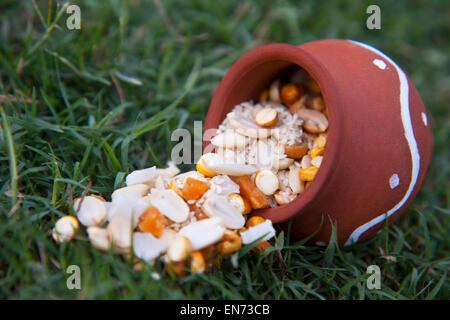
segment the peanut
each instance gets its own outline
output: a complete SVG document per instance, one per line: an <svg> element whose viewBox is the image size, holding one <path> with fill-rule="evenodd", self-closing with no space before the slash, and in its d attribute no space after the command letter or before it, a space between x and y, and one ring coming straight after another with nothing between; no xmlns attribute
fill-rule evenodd
<svg viewBox="0 0 450 320"><path fill-rule="evenodd" d="M173 190L167 189L166 190L152 189L149 197L151 205L157 208L161 214L165 216L171 220L178 223L183 222L188 218L189 214L189 208L185 201Z"/></svg>
<svg viewBox="0 0 450 320"><path fill-rule="evenodd" d="M100 225L105 219L107 214L105 204L104 206L104 201L100 200L96 197L91 196L87 196L83 198L84 199L79 198L74 201L74 210L80 223L87 227L92 226Z"/></svg>
<svg viewBox="0 0 450 320"><path fill-rule="evenodd" d="M306 104L308 95L306 94L305 94L298 100L293 103L289 106L289 111L291 114L295 114L298 110L305 108L306 108Z"/></svg>
<svg viewBox="0 0 450 320"><path fill-rule="evenodd" d="M277 189L278 191L279 185L279 180L277 176L271 170L263 169L265 170L261 170L256 174L255 179L255 183L259 190L260 190L266 195L270 195L274 194Z"/></svg>
<svg viewBox="0 0 450 320"><path fill-rule="evenodd" d="M53 230L52 236L57 243L68 242L74 237L76 230L79 226L78 220L73 216L64 216L57 221Z"/></svg>
<svg viewBox="0 0 450 320"><path fill-rule="evenodd" d="M323 156L317 156L311 160L311 164L316 167L319 168L322 162L323 158Z"/></svg>
<svg viewBox="0 0 450 320"><path fill-rule="evenodd" d="M264 127L270 127L274 125L277 122L278 118L278 114L276 110L272 108L267 107L260 110L256 113L254 119L257 125Z"/></svg>
<svg viewBox="0 0 450 320"><path fill-rule="evenodd" d="M300 180L299 175L300 168L294 166L290 168L288 177L289 185L293 193L296 194L303 192L304 188L303 182ZM276 198L277 202L279 201Z"/></svg>
<svg viewBox="0 0 450 320"><path fill-rule="evenodd" d="M302 119L305 121L303 125L304 129L309 132L312 133L320 133L325 131L328 127L328 120L326 116L322 113L318 111L310 109L299 109L301 110L297 110L297 115Z"/></svg>
<svg viewBox="0 0 450 320"><path fill-rule="evenodd" d="M288 144L284 145L284 152L287 156L288 157L294 159L300 159L308 152L308 148L307 146L299 145L286 145Z"/></svg>
<svg viewBox="0 0 450 320"><path fill-rule="evenodd" d="M103 202L107 202L106 201L103 197L99 195L91 194L90 196L95 198Z"/></svg>
<svg viewBox="0 0 450 320"><path fill-rule="evenodd" d="M131 220L125 217L120 215L115 215L111 220L107 228L111 238L112 242L117 253L124 254L128 254L131 246L132 228L132 224Z"/></svg>
<svg viewBox="0 0 450 320"><path fill-rule="evenodd" d="M256 240L261 239L260 241L265 241L271 239L274 235L275 237L276 232L270 220L265 220L264 222L248 228L248 230L241 232L240 233L242 239L242 243L244 244L248 244Z"/></svg>
<svg viewBox="0 0 450 320"><path fill-rule="evenodd" d="M103 251L107 251L110 249L111 245L111 238L109 233L106 229L93 226L87 229L87 232L89 240L94 247L99 250Z"/></svg>
<svg viewBox="0 0 450 320"><path fill-rule="evenodd" d="M274 195L274 197L275 199L279 205L283 205L288 203L292 201L296 198L296 195L294 194L290 194L286 195L279 192Z"/></svg>
<svg viewBox="0 0 450 320"><path fill-rule="evenodd" d="M320 96L315 96L317 97L313 97L311 101L311 108L318 111L323 111L325 108L325 104L323 98Z"/></svg>
<svg viewBox="0 0 450 320"><path fill-rule="evenodd" d="M167 250L167 256L170 261L176 262L180 262L186 260L189 256L192 251L192 247L191 243L188 238L187 238L183 236L176 236L172 241L169 246Z"/></svg>
<svg viewBox="0 0 450 320"><path fill-rule="evenodd" d="M301 168L303 169L311 167L311 156L309 155L305 155L302 159L300 163Z"/></svg>
<svg viewBox="0 0 450 320"><path fill-rule="evenodd" d="M269 90L269 96L271 101L275 103L279 103L281 102L280 91L280 80L278 79L271 83Z"/></svg>
<svg viewBox="0 0 450 320"><path fill-rule="evenodd" d="M192 245L192 250L199 250L214 244L219 241L222 237L225 231L225 227L223 225L223 219L216 217L213 218L203 219L199 221L191 223L185 226L179 231L179 235L184 236L189 239Z"/></svg>
<svg viewBox="0 0 450 320"><path fill-rule="evenodd" d="M143 184L136 184L134 185L133 185L117 189L112 193L111 198L113 199L119 194L125 193L127 192L135 194L140 197L147 195L150 189L149 185Z"/></svg>

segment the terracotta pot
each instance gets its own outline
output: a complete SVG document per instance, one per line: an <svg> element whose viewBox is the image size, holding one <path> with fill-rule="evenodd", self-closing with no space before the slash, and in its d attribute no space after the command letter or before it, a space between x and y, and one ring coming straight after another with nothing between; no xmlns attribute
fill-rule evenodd
<svg viewBox="0 0 450 320"><path fill-rule="evenodd" d="M301 239L313 235L308 242L320 245L330 240L332 221L337 227L337 236L340 244L349 244L373 237L386 223L391 224L402 214L418 192L424 181L431 161L433 142L426 111L418 92L402 70L388 57L376 49L365 44L348 40L322 40L304 44L298 47L286 44L270 44L255 49L242 56L230 69L217 88L206 118L205 129L216 128L236 104L252 99L256 100L261 91L280 73L295 65L302 67L315 79L321 88L325 103L328 107L329 123L328 141L322 164L315 178L305 192L288 204L254 213L279 223L293 219L291 231L294 238Z"/></svg>

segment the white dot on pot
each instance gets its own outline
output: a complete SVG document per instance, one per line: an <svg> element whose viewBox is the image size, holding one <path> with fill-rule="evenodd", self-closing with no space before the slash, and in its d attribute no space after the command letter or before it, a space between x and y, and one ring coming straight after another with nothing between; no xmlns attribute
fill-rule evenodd
<svg viewBox="0 0 450 320"><path fill-rule="evenodd" d="M374 59L373 61L373 65L374 64L379 68L383 70L386 68L386 64L383 60L379 59Z"/></svg>
<svg viewBox="0 0 450 320"><path fill-rule="evenodd" d="M426 127L428 124L428 122L426 114L423 112L421 113L422 119L422 120Z"/></svg>
<svg viewBox="0 0 450 320"><path fill-rule="evenodd" d="M398 174L394 174L390 177L389 182L391 189L393 189L399 185L400 180Z"/></svg>

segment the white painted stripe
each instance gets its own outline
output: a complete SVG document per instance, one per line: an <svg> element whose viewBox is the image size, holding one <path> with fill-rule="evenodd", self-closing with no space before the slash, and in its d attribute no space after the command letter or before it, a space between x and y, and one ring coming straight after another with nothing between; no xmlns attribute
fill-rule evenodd
<svg viewBox="0 0 450 320"><path fill-rule="evenodd" d="M345 244L348 245L357 242L360 236L365 232L389 217L402 207L409 198L417 182L420 168L420 156L416 140L414 136L409 106L409 86L407 78L405 74L397 64L383 53L377 49L363 43L352 40L348 40L371 51L379 55L393 65L397 71L400 82L400 104L401 118L404 129L404 134L410 150L412 164L411 173L411 180L408 188L404 196L393 208L371 220L354 230Z"/></svg>
<svg viewBox="0 0 450 320"><path fill-rule="evenodd" d="M422 119L422 120L425 126L429 125L428 124L427 115L423 112L421 113Z"/></svg>

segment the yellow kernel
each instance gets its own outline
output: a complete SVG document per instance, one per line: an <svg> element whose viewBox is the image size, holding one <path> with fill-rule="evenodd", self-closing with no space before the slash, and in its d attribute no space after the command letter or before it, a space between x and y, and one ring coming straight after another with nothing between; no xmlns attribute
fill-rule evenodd
<svg viewBox="0 0 450 320"><path fill-rule="evenodd" d="M259 224L264 223L266 219L262 218L264 217L256 216L252 216L251 218L247 220L246 225L246 227L253 227Z"/></svg>
<svg viewBox="0 0 450 320"><path fill-rule="evenodd" d="M175 180L172 180L169 185L168 188L174 191L181 197L183 197L183 193L182 192L178 187L175 182Z"/></svg>
<svg viewBox="0 0 450 320"><path fill-rule="evenodd" d="M202 273L206 270L206 266L205 261L203 254L199 251L195 251L191 253L190 260L190 268L192 272L198 273Z"/></svg>
<svg viewBox="0 0 450 320"><path fill-rule="evenodd" d="M196 165L196 167L197 171L205 176L209 177L213 177L216 176L216 173L211 171L207 169L206 168L201 158L200 158Z"/></svg>
<svg viewBox="0 0 450 320"><path fill-rule="evenodd" d="M326 146L327 140L327 136L324 134L319 134L313 141L313 148L319 147L324 148Z"/></svg>
<svg viewBox="0 0 450 320"><path fill-rule="evenodd" d="M299 174L300 179L303 181L312 181L314 178L318 170L318 168L316 167L307 167L309 168L300 169Z"/></svg>
<svg viewBox="0 0 450 320"><path fill-rule="evenodd" d="M282 86L281 91L281 99L283 103L287 105L290 105L299 100L303 94L303 88L304 87L289 83Z"/></svg>
<svg viewBox="0 0 450 320"><path fill-rule="evenodd" d="M274 125L277 122L278 118L278 114L276 110L272 108L267 107L260 110L255 114L255 118L254 119L256 123L260 126L265 127L270 127Z"/></svg>
<svg viewBox="0 0 450 320"><path fill-rule="evenodd" d="M311 157L312 159L318 156L320 156L324 154L325 150L325 148L323 147L316 147L311 150Z"/></svg>
<svg viewBox="0 0 450 320"><path fill-rule="evenodd" d="M228 197L232 204L239 210L242 215L245 215L251 212L252 209L249 201L241 195L236 193L233 193L228 196Z"/></svg>
<svg viewBox="0 0 450 320"><path fill-rule="evenodd" d="M225 255L229 255L237 251L241 248L242 244L242 242L241 238L237 233L236 231L227 230L224 235L222 239L222 241L218 246L218 250L220 254Z"/></svg>

